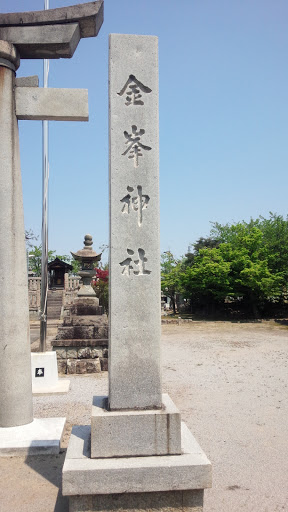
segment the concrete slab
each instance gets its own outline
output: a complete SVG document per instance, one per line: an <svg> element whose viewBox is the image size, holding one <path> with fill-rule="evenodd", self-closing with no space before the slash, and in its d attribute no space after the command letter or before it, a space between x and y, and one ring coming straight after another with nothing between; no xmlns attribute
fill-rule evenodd
<svg viewBox="0 0 288 512"><path fill-rule="evenodd" d="M62 394L69 392L70 380L66 379L58 379L58 373L57 356L55 351L41 353L43 352L31 353L31 363L32 385L32 391L33 395Z"/></svg>
<svg viewBox="0 0 288 512"><path fill-rule="evenodd" d="M89 117L88 112L88 90L84 89L70 89L46 88L24 87L16 87L15 91L16 111L17 118L21 120L47 120L70 121L88 121Z"/></svg>
<svg viewBox="0 0 288 512"><path fill-rule="evenodd" d="M63 470L63 495L88 495L118 493L152 492L178 490L193 490L211 487L211 464L185 424L182 422L182 455L176 455L122 458L96 459L90 459L90 426L73 426Z"/></svg>
<svg viewBox="0 0 288 512"><path fill-rule="evenodd" d="M66 418L47 418L35 419L29 424L16 427L0 428L0 457L13 456L33 455L48 454L55 454L59 453L61 440L64 430Z"/></svg>
<svg viewBox="0 0 288 512"><path fill-rule="evenodd" d="M32 388L32 392L33 396L40 396L58 394L67 394L70 388L70 380L65 378L61 379L59 379L57 384L55 386L39 388L33 386Z"/></svg>
<svg viewBox="0 0 288 512"><path fill-rule="evenodd" d="M108 512L119 510L122 512L134 512L138 511L160 512L202 512L203 508L203 490L174 491L145 493L132 493L105 495L75 496L69 497L69 512Z"/></svg>
<svg viewBox="0 0 288 512"><path fill-rule="evenodd" d="M158 410L114 411L107 410L108 397L93 397L92 413L91 420L91 458L98 458L161 455L169 455L181 454L181 417L179 411L167 394L162 394L162 409Z"/></svg>

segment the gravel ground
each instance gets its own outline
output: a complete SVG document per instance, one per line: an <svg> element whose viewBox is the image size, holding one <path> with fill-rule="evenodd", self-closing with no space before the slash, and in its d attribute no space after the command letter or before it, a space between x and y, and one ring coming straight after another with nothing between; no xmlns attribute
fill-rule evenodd
<svg viewBox="0 0 288 512"><path fill-rule="evenodd" d="M205 492L204 512L273 512L288 511L288 448L287 359L288 349L287 326L272 322L250 323L208 322L195 322L187 324L162 326L163 374L163 391L169 394L182 413L183 418L213 464L213 488ZM34 417L66 416L67 422L63 448L58 456L18 457L0 458L0 512L68 512L68 503L61 493L61 471L72 424L90 424L92 395L107 394L107 374L85 376L70 376L71 390L68 395L34 398Z"/></svg>

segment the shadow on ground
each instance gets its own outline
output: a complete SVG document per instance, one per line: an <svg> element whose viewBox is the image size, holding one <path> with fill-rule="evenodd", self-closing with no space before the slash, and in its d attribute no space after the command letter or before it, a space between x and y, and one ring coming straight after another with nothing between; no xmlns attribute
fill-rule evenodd
<svg viewBox="0 0 288 512"><path fill-rule="evenodd" d="M69 507L68 498L62 496L62 470L66 454L66 450L61 450L60 455L28 455L25 460L25 464L31 469L38 473L41 477L49 482L58 489L58 492L53 512L69 512ZM43 489L42 498L44 493L45 496L45 489ZM40 505L38 510L43 510Z"/></svg>

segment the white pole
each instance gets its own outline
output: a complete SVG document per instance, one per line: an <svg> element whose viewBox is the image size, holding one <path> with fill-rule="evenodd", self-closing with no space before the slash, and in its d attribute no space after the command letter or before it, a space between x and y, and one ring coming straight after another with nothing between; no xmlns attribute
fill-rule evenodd
<svg viewBox="0 0 288 512"><path fill-rule="evenodd" d="M40 352L46 352L47 316L47 306L48 284L48 197L49 175L48 146L48 121L44 120L42 123L42 237L42 251L41 274L41 304L40 309L41 313L40 320ZM43 64L43 87L48 88L49 61L48 59L44 59ZM44 0L44 10L49 9L49 0Z"/></svg>

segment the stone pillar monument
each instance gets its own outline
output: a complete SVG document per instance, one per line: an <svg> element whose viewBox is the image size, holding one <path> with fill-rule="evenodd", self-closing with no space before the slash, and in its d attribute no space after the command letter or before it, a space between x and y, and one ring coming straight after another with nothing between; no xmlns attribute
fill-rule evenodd
<svg viewBox="0 0 288 512"><path fill-rule="evenodd" d="M0 337L0 427L7 427L26 424L33 421L31 383L31 375L28 290L24 228L18 130L18 124L16 114L14 93L15 83L15 72L20 63L19 53L16 47L7 41L0 41L0 151L1 157L0 190L1 217L0 224L0 274L1 278L0 297L1 332Z"/></svg>
<svg viewBox="0 0 288 512"><path fill-rule="evenodd" d="M42 420L33 421L29 324L28 289L20 165L17 119L54 120L88 120L88 96L86 90L42 89L37 87L39 81L29 77L15 78L15 73L20 63L20 58L39 59L68 58L72 56L81 38L97 36L103 20L103 2L101 0L72 7L33 12L0 14L0 202L1 206L0 227L0 383L0 451L15 453L22 450L32 452L36 449L47 451L47 429L51 434L53 440L57 439L64 427L65 419L59 418L54 422ZM15 432L15 427L23 428L20 432Z"/></svg>
<svg viewBox="0 0 288 512"><path fill-rule="evenodd" d="M110 310L109 362L109 397L94 397L92 408L91 427L73 427L63 471L63 494L69 496L70 512L120 510L124 512L140 510L202 511L204 489L211 486L211 464L180 417L180 413L167 394L161 394L160 333L161 298L160 283L158 140L158 37L114 34L110 38L110 69L109 73L110 93Z"/></svg>

